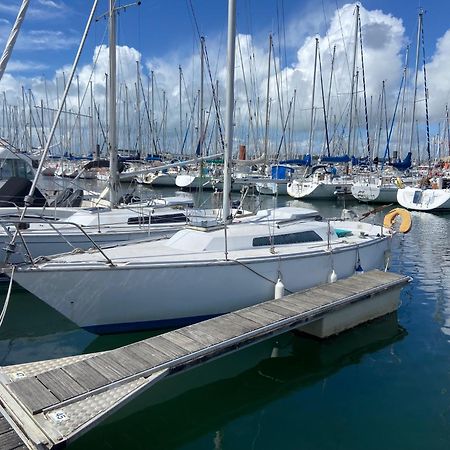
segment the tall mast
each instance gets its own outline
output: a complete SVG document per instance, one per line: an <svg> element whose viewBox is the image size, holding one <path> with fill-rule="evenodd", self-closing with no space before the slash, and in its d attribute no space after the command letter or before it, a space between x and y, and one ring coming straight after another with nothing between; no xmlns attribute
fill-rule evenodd
<svg viewBox="0 0 450 450"><path fill-rule="evenodd" d="M318 50L319 69L320 75L320 83L321 91L322 103L324 120L325 136L325 140L327 152L327 156L330 157L330 148L329 141L328 124L327 111L325 101L325 97L323 79L322 68L320 50L319 48Z"/></svg>
<svg viewBox="0 0 450 450"><path fill-rule="evenodd" d="M137 132L137 151L139 155L139 158L142 158L142 140L141 121L141 117L140 106L141 102L140 95L140 65L139 61L136 61L136 102L137 124L138 127ZM128 150L130 151L131 149L129 146Z"/></svg>
<svg viewBox="0 0 450 450"><path fill-rule="evenodd" d="M265 123L264 149L264 163L267 164L268 154L268 139L269 117L269 109L270 101L269 97L270 91L270 85L271 63L272 37L271 33L269 36L269 46L268 69L267 81L266 100Z"/></svg>
<svg viewBox="0 0 450 450"><path fill-rule="evenodd" d="M448 156L450 156L450 131L449 116L448 105L445 106L446 114L446 122L447 138L448 152Z"/></svg>
<svg viewBox="0 0 450 450"><path fill-rule="evenodd" d="M423 19L422 17L421 37L421 41L423 57L423 67L424 87L425 111L426 127L427 147L427 151L428 161L429 167L431 167L431 163L430 140L430 132L429 119L428 96L426 66L425 51L424 38ZM422 14L423 16L423 11Z"/></svg>
<svg viewBox="0 0 450 450"><path fill-rule="evenodd" d="M398 149L397 153L400 160L402 156L404 134L404 130L405 124L404 125L405 115L405 101L407 73L408 69L409 49L409 45L406 47L405 62L403 73L403 80L404 80L402 92L401 111L400 119L400 123L398 137Z"/></svg>
<svg viewBox="0 0 450 450"><path fill-rule="evenodd" d="M420 45L420 41L422 26L423 14L423 10L419 10L419 16L417 34L416 53L415 74L414 91L414 95L412 109L411 125L410 146L409 146L411 152L412 150L413 142L415 131L415 125L416 127L415 121L416 103L417 93L418 73L419 63Z"/></svg>
<svg viewBox="0 0 450 450"><path fill-rule="evenodd" d="M353 114L353 104L355 81L356 58L357 46L358 33L359 13L359 6L357 3L356 10L355 31L354 38L353 61L352 71L351 78L351 90L349 118L348 142L348 150L347 152L350 156L351 150L351 141Z"/></svg>
<svg viewBox="0 0 450 450"><path fill-rule="evenodd" d="M182 125L183 120L182 101L182 69L180 64L179 66L179 144L182 154L183 136L183 123Z"/></svg>
<svg viewBox="0 0 450 450"><path fill-rule="evenodd" d="M109 0L109 125L108 134L110 161L110 175L109 179L110 195L110 202L112 207L116 206L118 202L118 193L119 181L118 166L117 143L116 116L116 26L115 3L116 0Z"/></svg>
<svg viewBox="0 0 450 450"><path fill-rule="evenodd" d="M228 7L228 31L227 54L227 76L226 99L226 141L224 157L224 176L223 199L223 218L225 222L230 221L230 202L231 180L231 160L233 141L233 120L234 98L234 80L235 58L236 9L235 0L229 0Z"/></svg>
<svg viewBox="0 0 450 450"><path fill-rule="evenodd" d="M311 154L312 152L312 147L314 120L314 114L315 92L315 87L317 67L317 63L319 43L319 40L316 36L315 43L315 48L314 67L313 78L312 97L311 108L310 125L309 144L308 149L308 153Z"/></svg>
<svg viewBox="0 0 450 450"><path fill-rule="evenodd" d="M366 137L367 153L369 160L370 168L372 165L372 159L370 143L369 125L368 116L367 100L365 75L364 58L363 48L362 33L361 19L358 13L359 33L360 47L361 65L363 88L364 111L365 115Z"/></svg>

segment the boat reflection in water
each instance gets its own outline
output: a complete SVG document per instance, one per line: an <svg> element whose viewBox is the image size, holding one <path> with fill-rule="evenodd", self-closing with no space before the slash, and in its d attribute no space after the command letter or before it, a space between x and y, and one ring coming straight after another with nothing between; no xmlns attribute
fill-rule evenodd
<svg viewBox="0 0 450 450"><path fill-rule="evenodd" d="M154 449L191 448L216 448L239 448L253 448L249 439L275 439L273 446L267 442L262 448L276 448L277 441L284 432L295 433L300 423L302 429L313 428L313 419L317 414L326 416L335 412L326 410L327 396L335 393L335 379L340 384L340 373L358 367L358 363L367 358L373 359L375 372L377 359L386 359L386 351L380 352L406 336L407 332L397 323L397 317L394 313L332 338L322 341L294 333L287 333L270 340L162 381L114 415L103 424L75 442L70 448L143 448L147 445ZM265 420L278 421L280 433L274 433L275 422L266 431L271 436L265 436L262 428ZM297 406L284 409L284 402L296 402ZM94 352L99 350L95 342L86 349ZM295 439L299 445L307 442L300 435ZM333 434L329 433L327 439L333 440ZM396 358L389 350L389 358Z"/></svg>

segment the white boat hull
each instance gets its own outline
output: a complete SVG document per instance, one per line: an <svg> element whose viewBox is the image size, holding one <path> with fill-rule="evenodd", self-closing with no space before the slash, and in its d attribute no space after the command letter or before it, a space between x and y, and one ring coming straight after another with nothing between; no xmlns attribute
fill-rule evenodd
<svg viewBox="0 0 450 450"><path fill-rule="evenodd" d="M379 185L367 183L356 183L351 187L351 191L354 198L362 202L385 203L393 203L397 202L397 195L398 187L394 185Z"/></svg>
<svg viewBox="0 0 450 450"><path fill-rule="evenodd" d="M450 210L450 189L425 189L410 187L406 187L402 189L398 189L397 200L400 205L408 209L420 211L437 211Z"/></svg>
<svg viewBox="0 0 450 450"><path fill-rule="evenodd" d="M171 174L163 173L150 177L144 177L143 184L155 186L160 187L172 187L176 186L176 176Z"/></svg>
<svg viewBox="0 0 450 450"><path fill-rule="evenodd" d="M328 183L320 181L321 182L301 182L295 180L287 184L287 193L292 197L298 199L303 198L324 200L336 198L337 194L344 194L349 192L351 184L349 183Z"/></svg>
<svg viewBox="0 0 450 450"><path fill-rule="evenodd" d="M149 328L160 328L193 322L274 298L274 281L281 274L285 287L291 291L298 291L326 282L333 267L339 279L354 274L357 257L365 270L383 267L385 263L385 252L389 247L389 238L383 237L360 244L334 249L332 257L329 251L319 250L313 252L245 259L237 263L230 253L229 260L176 262L128 265L112 268L105 265L88 271L82 263L77 267L61 265L59 270L32 269L16 271L14 278L20 284L81 327L100 333L104 333Z"/></svg>
<svg viewBox="0 0 450 450"><path fill-rule="evenodd" d="M256 182L256 188L259 193L263 195L288 195L287 189L287 185L288 181L282 181L264 181Z"/></svg>

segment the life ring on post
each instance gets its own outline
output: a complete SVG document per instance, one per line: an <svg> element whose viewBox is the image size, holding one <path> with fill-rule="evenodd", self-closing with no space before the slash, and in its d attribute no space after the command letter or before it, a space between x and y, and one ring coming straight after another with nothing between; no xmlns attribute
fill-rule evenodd
<svg viewBox="0 0 450 450"><path fill-rule="evenodd" d="M388 228L392 228L394 224L397 217L400 216L401 220L399 231L404 234L408 233L411 229L412 225L412 220L411 215L409 211L403 208L395 208L390 211L385 215L383 223L384 227Z"/></svg>

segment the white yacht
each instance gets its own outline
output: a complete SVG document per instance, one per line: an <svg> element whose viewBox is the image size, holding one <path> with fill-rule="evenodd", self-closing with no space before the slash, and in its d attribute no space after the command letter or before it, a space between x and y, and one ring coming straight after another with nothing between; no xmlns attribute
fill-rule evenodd
<svg viewBox="0 0 450 450"><path fill-rule="evenodd" d="M433 179L431 185L426 187L406 187L402 189L398 189L397 196L398 203L405 208L412 210L423 211L441 211L450 210L450 180L443 179L442 177L438 177L434 182Z"/></svg>
<svg viewBox="0 0 450 450"><path fill-rule="evenodd" d="M337 176L324 167L320 167L312 173L302 179L295 179L291 182L287 184L287 193L292 197L298 199L333 199L337 196L351 194L352 178L348 176Z"/></svg>
<svg viewBox="0 0 450 450"><path fill-rule="evenodd" d="M382 226L359 222L317 221L317 212L298 208L281 208L276 210L260 211L255 217L242 219L219 229L193 227L179 231L169 239L125 244L97 251L78 252L40 259L28 265L17 266L13 276L15 281L80 326L98 333L104 333L180 325L227 312L274 298L274 285L281 279L287 292L294 292L327 282L334 273L339 278L348 277L360 268L367 270L384 267L391 242L391 233Z"/></svg>

